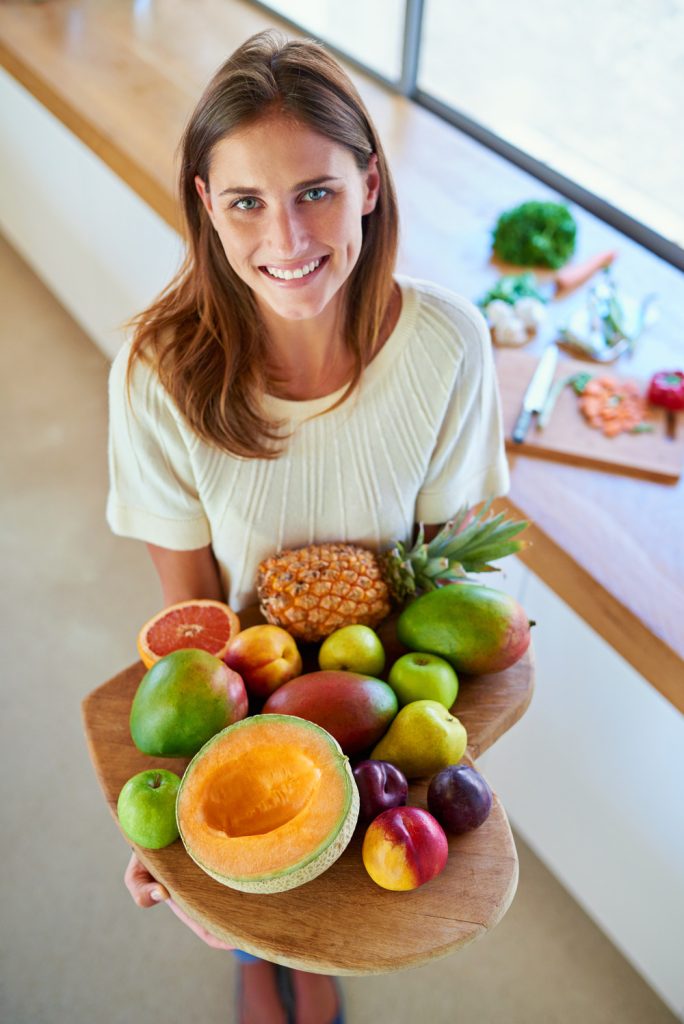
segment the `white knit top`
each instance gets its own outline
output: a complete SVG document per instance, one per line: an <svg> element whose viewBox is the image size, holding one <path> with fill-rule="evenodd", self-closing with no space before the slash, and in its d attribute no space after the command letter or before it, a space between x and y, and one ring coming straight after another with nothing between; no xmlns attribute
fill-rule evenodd
<svg viewBox="0 0 684 1024"><path fill-rule="evenodd" d="M403 305L395 329L366 370L356 393L335 410L325 412L346 389L312 401L293 401L266 396L265 410L293 433L282 456L274 460L240 458L223 453L199 440L161 385L154 371L138 360L132 377L131 402L127 401L125 379L130 344L124 345L113 362L110 377L110 488L106 518L114 533L175 550L195 549L211 544L220 568L227 601L237 610L255 601L255 575L259 561L280 549L327 541L353 541L380 551L410 537L414 522L441 523L463 506L507 492L508 476L489 333L481 313L468 301L438 286L398 277Z"/></svg>

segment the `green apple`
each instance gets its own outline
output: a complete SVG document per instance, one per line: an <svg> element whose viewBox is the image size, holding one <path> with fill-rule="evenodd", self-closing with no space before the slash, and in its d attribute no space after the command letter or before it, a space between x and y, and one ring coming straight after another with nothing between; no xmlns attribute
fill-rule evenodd
<svg viewBox="0 0 684 1024"><path fill-rule="evenodd" d="M400 707L417 700L431 700L439 702L449 710L456 699L459 685L457 675L452 666L441 657L429 653L411 652L402 656L393 664L388 677L389 684L396 693Z"/></svg>
<svg viewBox="0 0 684 1024"><path fill-rule="evenodd" d="M140 772L127 781L120 792L117 804L117 812L121 827L127 837L140 846L150 849L160 849L175 841L179 836L176 818L176 797L181 781L179 775L164 769L151 769Z"/></svg>
<svg viewBox="0 0 684 1024"><path fill-rule="evenodd" d="M379 636L368 625L352 624L341 628L327 637L320 647L318 661L321 670L344 670L377 677L383 671L385 662L385 652Z"/></svg>

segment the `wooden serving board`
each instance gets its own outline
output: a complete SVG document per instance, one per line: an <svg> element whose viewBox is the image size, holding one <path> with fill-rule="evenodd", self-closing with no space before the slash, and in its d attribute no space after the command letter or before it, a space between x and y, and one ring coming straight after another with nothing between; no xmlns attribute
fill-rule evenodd
<svg viewBox="0 0 684 1024"><path fill-rule="evenodd" d="M680 477L684 463L684 415L680 415L675 438L668 438L665 410L654 408L652 419L654 431L635 434L624 433L611 439L588 425L579 409L577 395L569 385L559 396L548 423L542 431L532 422L525 441L519 444L511 440L512 431L521 408L524 394L538 361L538 356L514 350L498 349L495 359L501 394L506 445L509 452L546 458L631 475L650 480L673 483ZM580 371L607 376L629 376L616 372L612 367L584 361L566 359L561 356L556 369L555 381ZM646 382L640 382L645 390Z"/></svg>
<svg viewBox="0 0 684 1024"><path fill-rule="evenodd" d="M381 889L368 876L361 859L362 829L358 830L340 859L323 875L292 891L267 895L246 894L224 887L205 874L187 855L180 839L159 852L135 847L138 856L156 878L165 885L178 905L215 935L239 948L283 965L320 973L363 975L393 971L416 966L451 953L479 937L498 923L513 899L518 879L517 853L504 810L496 797L490 817L478 830L450 839L448 865L438 878L413 892L395 893ZM93 691L82 704L86 735L93 764L111 812L117 824L116 804L121 787L135 773L150 768L165 767L182 775L188 760L150 757L139 752L130 738L129 721L131 702L145 670L139 661ZM533 691L533 659L531 650L507 672L462 681L454 710L468 731L470 758L478 756L523 715ZM388 667L403 651L394 639L394 624L388 623L380 630L388 655ZM411 783L409 804L426 807L427 779ZM240 615L243 627L258 620L257 614ZM313 670L312 652L305 652L305 669Z"/></svg>

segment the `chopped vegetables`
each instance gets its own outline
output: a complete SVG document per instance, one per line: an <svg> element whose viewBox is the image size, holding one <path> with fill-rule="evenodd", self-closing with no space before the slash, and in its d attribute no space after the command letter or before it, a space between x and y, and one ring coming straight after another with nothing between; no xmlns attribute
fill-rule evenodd
<svg viewBox="0 0 684 1024"><path fill-rule="evenodd" d="M568 208L564 205L552 202L529 201L501 214L493 231L493 246L495 254L502 260L521 266L542 266L556 269L564 265L574 253L577 225Z"/></svg>
<svg viewBox="0 0 684 1024"><path fill-rule="evenodd" d="M642 432L653 428L646 422L648 414L648 405L635 381L608 376L594 377L588 374L578 374L572 379L573 386L579 397L579 406L589 425L602 431L605 436L612 437L624 432Z"/></svg>
<svg viewBox="0 0 684 1024"><path fill-rule="evenodd" d="M661 371L653 376L649 385L648 394L648 401L652 404L669 410L676 411L684 410L684 371Z"/></svg>

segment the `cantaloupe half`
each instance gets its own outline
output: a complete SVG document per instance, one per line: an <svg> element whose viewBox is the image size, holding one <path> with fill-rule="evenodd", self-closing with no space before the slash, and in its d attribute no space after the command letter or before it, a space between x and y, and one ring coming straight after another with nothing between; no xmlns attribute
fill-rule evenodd
<svg viewBox="0 0 684 1024"><path fill-rule="evenodd" d="M359 812L359 795L349 762L335 739L321 727L298 717L282 715L254 715L225 728L205 744L189 764L181 783L176 803L179 832L188 854L207 874L228 887L247 892L271 893L289 890L310 881L331 866L343 852L352 836Z"/></svg>

